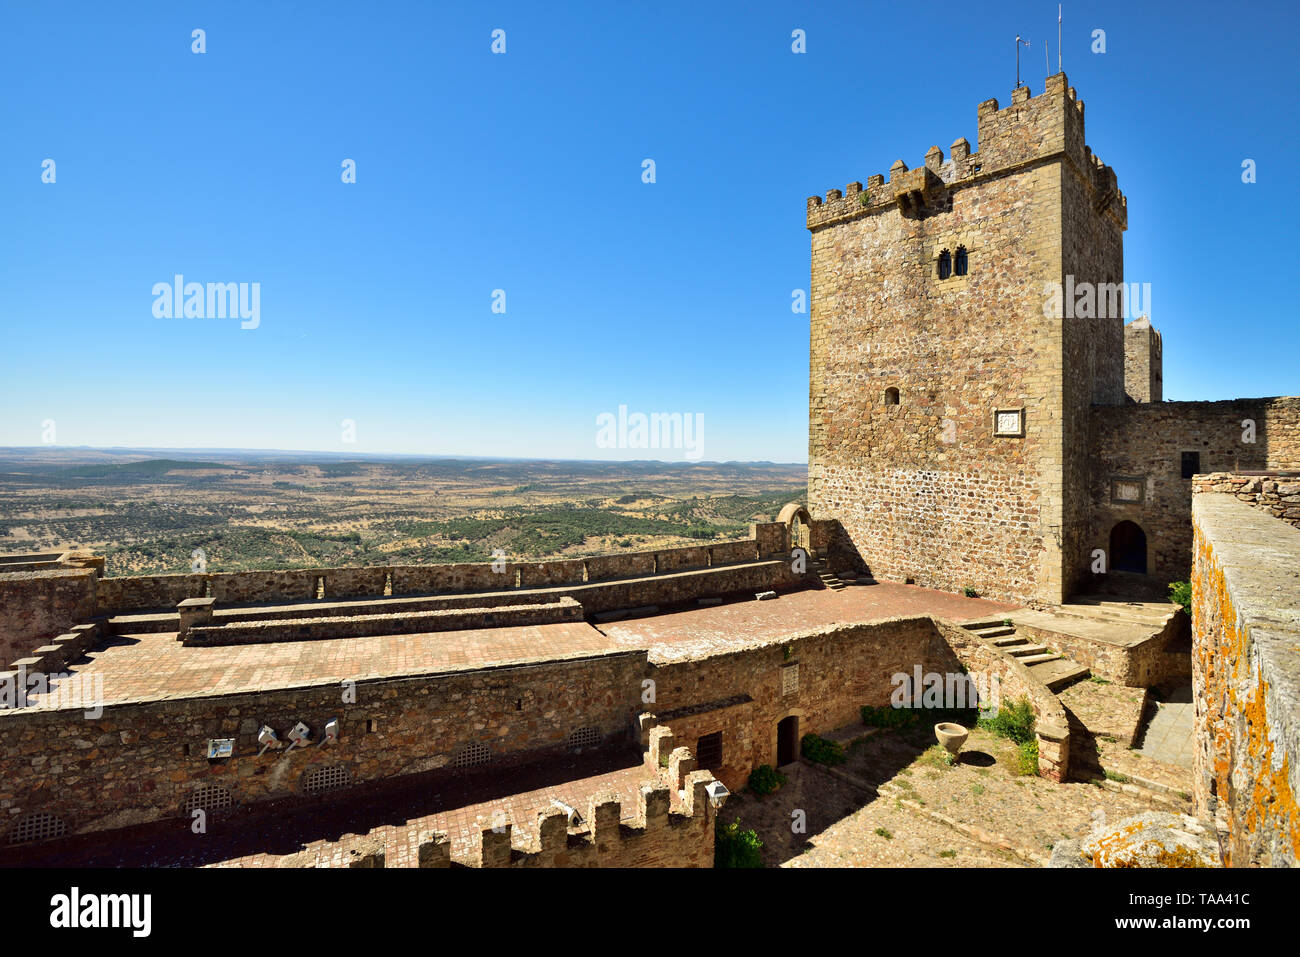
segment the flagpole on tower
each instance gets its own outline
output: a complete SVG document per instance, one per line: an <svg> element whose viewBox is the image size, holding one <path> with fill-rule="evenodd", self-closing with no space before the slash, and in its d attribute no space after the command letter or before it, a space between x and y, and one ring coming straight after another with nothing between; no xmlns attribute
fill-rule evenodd
<svg viewBox="0 0 1300 957"><path fill-rule="evenodd" d="M1058 3L1058 73L1064 72L1061 61L1062 50L1061 49L1061 35L1062 5Z"/></svg>

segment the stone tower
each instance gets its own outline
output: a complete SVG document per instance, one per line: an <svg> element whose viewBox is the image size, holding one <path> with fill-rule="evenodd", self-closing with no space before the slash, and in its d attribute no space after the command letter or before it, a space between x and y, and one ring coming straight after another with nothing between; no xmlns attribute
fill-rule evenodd
<svg viewBox="0 0 1300 957"><path fill-rule="evenodd" d="M1136 403L1162 402L1162 337L1146 316L1140 316L1125 327L1125 361L1124 380L1125 392L1129 401Z"/></svg>
<svg viewBox="0 0 1300 957"><path fill-rule="evenodd" d="M839 520L836 560L860 561L882 578L1015 600L1055 603L1065 599L1088 568L1088 419L1091 406L1125 402L1125 355L1122 311L1099 319L1093 307L1062 300L1062 291L1123 281L1122 237L1128 214L1113 171L1092 155L1084 140L1084 104L1058 73L1037 98L1020 86L1004 110L992 99L978 105L977 153L963 137L952 144L950 159L934 146L916 170L896 161L887 179L879 175L807 201L807 226L812 235L809 505L814 517Z"/></svg>

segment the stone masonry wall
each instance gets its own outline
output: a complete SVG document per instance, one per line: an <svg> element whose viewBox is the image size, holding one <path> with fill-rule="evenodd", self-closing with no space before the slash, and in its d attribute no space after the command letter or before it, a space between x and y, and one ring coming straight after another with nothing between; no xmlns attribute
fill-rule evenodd
<svg viewBox="0 0 1300 957"><path fill-rule="evenodd" d="M892 690L891 675L942 659L945 647L929 618L908 618L868 624L840 625L803 633L784 641L689 661L651 664L647 675L655 684L655 715L673 728L675 740L699 756L699 737L722 732L722 764L706 767L733 791L744 787L751 769L762 764L776 764L777 722L791 714L799 717L799 736L811 732L825 733L858 719L861 705L886 705ZM798 672L794 690L782 680L784 671L793 668Z"/></svg>
<svg viewBox="0 0 1300 957"><path fill-rule="evenodd" d="M1127 398L1136 403L1159 402L1163 400L1162 374L1162 337L1146 317L1138 317L1128 324L1124 331L1125 356L1124 387Z"/></svg>
<svg viewBox="0 0 1300 957"><path fill-rule="evenodd" d="M1083 140L1083 108L1058 74L1038 98L1022 87L1004 110L993 99L979 105L979 152L971 153L966 139L954 142L950 161L934 146L916 171L899 161L889 173L809 200L806 218L812 241L809 505L814 519L837 518L861 561L875 576L953 590L969 587L993 598L1060 602L1083 555L1087 507L1083 480L1070 477L1086 455L1086 417L1090 402L1122 400L1122 320L1104 330L1045 314L1048 288L1071 269L1082 279L1101 281L1120 269L1125 208L1111 172L1089 154ZM1024 410L1024 436L995 436L994 410ZM939 278L938 257L963 247L969 256L969 274Z"/></svg>
<svg viewBox="0 0 1300 957"><path fill-rule="evenodd" d="M390 679L358 680L352 688L338 684L106 706L98 718L78 709L0 711L0 832L28 812L48 812L62 816L70 833L113 828L181 815L182 803L202 784L227 787L237 805L274 800L297 802L330 799L305 793L307 772L326 767L343 767L352 786L377 786L391 778L416 774L445 775L469 747L482 746L486 765L507 768L565 751L569 734L593 728L601 740L624 740L631 733L646 664L644 650L558 661ZM258 729L270 725L287 745L289 728L303 720L318 741L326 721L339 718L343 730L338 743L259 754ZM234 757L210 761L206 755L207 738L235 738Z"/></svg>
<svg viewBox="0 0 1300 957"><path fill-rule="evenodd" d="M1193 796L1198 815L1216 819L1225 864L1232 866L1295 866L1300 860L1300 629L1300 531L1228 495L1202 494L1193 499L1194 550L1193 587L1193 683L1196 714Z"/></svg>
<svg viewBox="0 0 1300 957"><path fill-rule="evenodd" d="M1219 472L1196 476L1193 482L1193 495L1208 493L1220 493L1227 494L1293 526L1300 528L1300 474L1293 478L1281 478L1269 476L1250 476Z"/></svg>
<svg viewBox="0 0 1300 957"><path fill-rule="evenodd" d="M1134 521L1147 536L1148 575L1159 583L1187 580L1192 558L1192 480L1181 478L1181 452L1199 452L1198 473L1246 470L1300 470L1300 397L1284 397L1206 402L1169 402L1093 408L1091 443L1091 494L1093 510L1089 548L1108 550L1111 529L1122 520ZM1139 502L1112 501L1113 481L1121 477L1137 479L1143 488ZM1246 422L1254 423L1252 435Z"/></svg>
<svg viewBox="0 0 1300 957"><path fill-rule="evenodd" d="M78 623L87 621L94 614L96 578L93 570L49 569L29 572L0 573L0 664L6 665L25 656Z"/></svg>
<svg viewBox="0 0 1300 957"><path fill-rule="evenodd" d="M785 528L784 523L759 523L751 529L751 539L705 545L568 560L495 565L490 563L328 568L114 577L100 579L96 587L98 613L108 615L155 610L173 610L182 599L210 596L220 605L266 602L307 601L321 596L328 600L384 596L386 589L393 596L497 591L513 588L550 588L582 585L749 563L784 552Z"/></svg>

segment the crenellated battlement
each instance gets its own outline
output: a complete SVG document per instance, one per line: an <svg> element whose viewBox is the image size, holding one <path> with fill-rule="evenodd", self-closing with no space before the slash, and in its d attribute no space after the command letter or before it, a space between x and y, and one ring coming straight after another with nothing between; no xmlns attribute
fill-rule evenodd
<svg viewBox="0 0 1300 957"><path fill-rule="evenodd" d="M715 810L708 791L715 778L709 771L697 769L695 759L687 747L673 747L673 734L667 726L654 724L653 715L642 715L640 732L647 747L645 758L647 781L639 788L631 814L625 814L623 802L609 792L596 793L580 810L555 805L537 813L532 829L517 828L512 820L477 821L468 854L453 855L453 844L446 833L431 833L421 840L418 855L419 867L465 866L475 868L534 867L573 867L712 866Z"/></svg>
<svg viewBox="0 0 1300 957"><path fill-rule="evenodd" d="M1098 195L1093 205L1099 213L1107 211L1127 227L1127 207L1113 171L1094 156L1084 142L1084 105L1062 72L1046 79L1043 92L1035 98L1028 84L1013 90L1011 104L1001 108L997 99L987 99L977 106L977 152L972 152L969 141L963 137L953 141L949 159L938 145L931 146L916 169L912 169L900 158L891 167L887 179L882 173L868 176L865 187L856 181L842 189L832 188L823 196L813 195L806 200L806 225L811 231L838 222L897 208L903 216L916 216L946 200L949 192L1054 156L1065 156Z"/></svg>

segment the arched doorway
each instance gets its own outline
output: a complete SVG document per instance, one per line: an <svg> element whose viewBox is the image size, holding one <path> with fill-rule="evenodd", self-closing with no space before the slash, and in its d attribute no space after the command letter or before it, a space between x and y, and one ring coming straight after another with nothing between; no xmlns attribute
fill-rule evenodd
<svg viewBox="0 0 1300 957"><path fill-rule="evenodd" d="M1127 519L1116 524L1110 532L1110 550L1111 570L1117 571L1147 574L1147 538L1141 527Z"/></svg>
<svg viewBox="0 0 1300 957"><path fill-rule="evenodd" d="M784 506L778 515L777 521L784 523L787 528L789 549L800 548L811 552L811 517L806 508L799 503L793 502Z"/></svg>
<svg viewBox="0 0 1300 957"><path fill-rule="evenodd" d="M780 720L777 725L777 749L776 766L780 767L795 761L798 757L799 739L799 719L797 715L792 714Z"/></svg>

